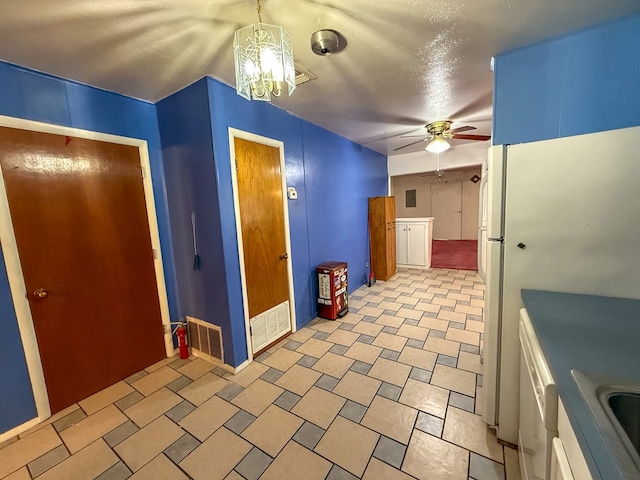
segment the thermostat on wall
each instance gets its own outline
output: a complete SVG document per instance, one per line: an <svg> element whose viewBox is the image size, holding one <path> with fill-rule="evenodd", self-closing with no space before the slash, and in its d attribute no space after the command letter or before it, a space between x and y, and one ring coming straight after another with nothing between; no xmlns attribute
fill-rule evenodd
<svg viewBox="0 0 640 480"><path fill-rule="evenodd" d="M288 187L287 190L287 194L288 198L293 200L298 198L297 191L295 187Z"/></svg>

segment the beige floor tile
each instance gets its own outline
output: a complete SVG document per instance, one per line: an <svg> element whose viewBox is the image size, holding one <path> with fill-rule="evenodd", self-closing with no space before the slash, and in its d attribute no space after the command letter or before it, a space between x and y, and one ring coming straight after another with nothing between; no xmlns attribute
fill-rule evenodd
<svg viewBox="0 0 640 480"><path fill-rule="evenodd" d="M478 414L482 414L481 412L483 411L484 405L484 391L483 387L476 387L476 392L475 413Z"/></svg>
<svg viewBox="0 0 640 480"><path fill-rule="evenodd" d="M506 480L521 480L521 474L519 466L519 459L517 450L505 446L504 449L505 460Z"/></svg>
<svg viewBox="0 0 640 480"><path fill-rule="evenodd" d="M303 396L315 383L322 375L321 373L298 365L294 365L283 375L276 381L276 385L277 385L301 396Z"/></svg>
<svg viewBox="0 0 640 480"><path fill-rule="evenodd" d="M39 476L37 480L92 480L99 475L118 462L118 458L105 442L101 439L99 439L77 453L73 455Z"/></svg>
<svg viewBox="0 0 640 480"><path fill-rule="evenodd" d="M116 452L133 472L138 470L183 435L184 431L165 416L161 416L153 422L126 439L114 448Z"/></svg>
<svg viewBox="0 0 640 480"><path fill-rule="evenodd" d="M427 292L436 294L441 295L446 295L449 291L449 290L445 288L432 286L427 289Z"/></svg>
<svg viewBox="0 0 640 480"><path fill-rule="evenodd" d="M287 343L289 342L289 338L287 337L282 338L281 336L281 339L275 344L270 347L267 351L267 353L272 354L281 348Z"/></svg>
<svg viewBox="0 0 640 480"><path fill-rule="evenodd" d="M416 298L420 300L418 301L431 300L434 296L434 294L426 292L419 292L417 291L410 295L412 298Z"/></svg>
<svg viewBox="0 0 640 480"><path fill-rule="evenodd" d="M372 343L372 345L400 352L404 347L408 338L399 336L393 335L383 332L381 332L375 339Z"/></svg>
<svg viewBox="0 0 640 480"><path fill-rule="evenodd" d="M351 310L357 310L367 305L367 302L361 300L356 298L351 297L348 303Z"/></svg>
<svg viewBox="0 0 640 480"><path fill-rule="evenodd" d="M381 347L369 345L361 342L355 342L344 354L344 356L370 364L372 364L376 361L383 349Z"/></svg>
<svg viewBox="0 0 640 480"><path fill-rule="evenodd" d="M278 457L272 462L260 479L261 480L324 480L333 465L325 459L307 449L294 441L290 441L285 447Z"/></svg>
<svg viewBox="0 0 640 480"><path fill-rule="evenodd" d="M471 320L467 320L465 328L467 330L482 333L484 332L484 323L483 321Z"/></svg>
<svg viewBox="0 0 640 480"><path fill-rule="evenodd" d="M473 306L477 307L484 308L484 300L476 299L471 298L473 299L470 301L470 305Z"/></svg>
<svg viewBox="0 0 640 480"><path fill-rule="evenodd" d="M448 340L450 340L462 343L479 346L480 341L480 334L477 332L470 331L454 328L448 328L445 338Z"/></svg>
<svg viewBox="0 0 640 480"><path fill-rule="evenodd" d="M239 409L219 397L214 396L180 420L179 424L186 430L202 442L208 437L236 413Z"/></svg>
<svg viewBox="0 0 640 480"><path fill-rule="evenodd" d="M421 480L459 480L467 478L469 459L469 452L459 447L416 429L413 433L401 469Z"/></svg>
<svg viewBox="0 0 640 480"><path fill-rule="evenodd" d="M457 357L459 352L460 344L457 342L431 336L425 341L424 349L432 352L439 353L453 357Z"/></svg>
<svg viewBox="0 0 640 480"><path fill-rule="evenodd" d="M339 329L331 333L330 337L327 337L326 341L349 347L357 340L360 335L358 333Z"/></svg>
<svg viewBox="0 0 640 480"><path fill-rule="evenodd" d="M450 307L452 308L456 306L456 301L454 300L443 298L438 297L434 297L431 301L432 305L433 304Z"/></svg>
<svg viewBox="0 0 640 480"><path fill-rule="evenodd" d="M381 314L374 323L384 326L389 326L395 328L399 328L403 323L405 319L404 318L386 314Z"/></svg>
<svg viewBox="0 0 640 480"><path fill-rule="evenodd" d="M445 417L449 396L449 391L440 387L415 380L410 378L406 384L399 399L400 402L430 414L441 418Z"/></svg>
<svg viewBox="0 0 640 480"><path fill-rule="evenodd" d="M227 380L218 376L218 375L208 372L196 380L180 390L178 393L183 397L194 405L199 406L229 384Z"/></svg>
<svg viewBox="0 0 640 480"><path fill-rule="evenodd" d="M91 415L101 409L117 401L135 390L125 381L121 381L79 402L80 407L84 410L87 415Z"/></svg>
<svg viewBox="0 0 640 480"><path fill-rule="evenodd" d="M342 379L333 389L333 393L337 394L363 405L369 406L377 392L382 382L378 380L351 371L346 373Z"/></svg>
<svg viewBox="0 0 640 480"><path fill-rule="evenodd" d="M283 348L275 352L262 362L264 364L277 369L283 372L285 372L303 357L303 354L284 348Z"/></svg>
<svg viewBox="0 0 640 480"><path fill-rule="evenodd" d="M438 319L448 321L452 321L460 323L466 323L466 314L447 310L440 310L437 316Z"/></svg>
<svg viewBox="0 0 640 480"><path fill-rule="evenodd" d="M414 306L414 310L417 310L425 312L433 313L437 314L440 310L441 309L441 305L431 303L432 300L428 301L420 301Z"/></svg>
<svg viewBox="0 0 640 480"><path fill-rule="evenodd" d="M362 426L348 420L342 417L337 417L330 427L325 433L315 449L316 452L358 477L362 476L379 438L378 434Z"/></svg>
<svg viewBox="0 0 640 480"><path fill-rule="evenodd" d="M284 389L257 378L249 387L232 399L230 402L255 416L259 415L283 393Z"/></svg>
<svg viewBox="0 0 640 480"><path fill-rule="evenodd" d="M0 479L22 467L61 444L62 442L51 425L49 425L1 449L0 450Z"/></svg>
<svg viewBox="0 0 640 480"><path fill-rule="evenodd" d="M297 352L317 358L322 357L327 351L333 347L333 344L325 341L316 339L314 338L310 338L301 346L296 350Z"/></svg>
<svg viewBox="0 0 640 480"><path fill-rule="evenodd" d="M163 387L180 377L180 374L176 371L169 367L164 366L141 378L130 384L143 395L147 396Z"/></svg>
<svg viewBox="0 0 640 480"><path fill-rule="evenodd" d="M320 319L311 324L310 327L316 330L327 333L331 333L336 330L340 326L340 322L332 320Z"/></svg>
<svg viewBox="0 0 640 480"><path fill-rule="evenodd" d="M128 420L126 416L114 405L110 405L64 430L60 434L70 453L73 454L101 437Z"/></svg>
<svg viewBox="0 0 640 480"><path fill-rule="evenodd" d="M376 396L367 411L361 422L362 425L406 445L409 441L414 424L418 414L418 410L380 396Z"/></svg>
<svg viewBox="0 0 640 480"><path fill-rule="evenodd" d="M404 307L403 303L394 302L390 301L383 301L378 304L378 307L387 310L397 311Z"/></svg>
<svg viewBox="0 0 640 480"><path fill-rule="evenodd" d="M504 463L503 454L503 447L497 441L494 430L487 427L480 416L451 406L447 411L442 438L450 442L472 451L500 463Z"/></svg>
<svg viewBox="0 0 640 480"><path fill-rule="evenodd" d="M411 371L411 366L406 365L388 360L380 357L374 364L368 373L369 376L397 386L403 387Z"/></svg>
<svg viewBox="0 0 640 480"><path fill-rule="evenodd" d="M25 466L13 473L6 477L4 477L4 480L31 480L31 476L27 467Z"/></svg>
<svg viewBox="0 0 640 480"><path fill-rule="evenodd" d="M309 391L293 408L291 412L307 420L324 429L328 428L339 412L346 401L345 399L332 393L316 387L312 387Z"/></svg>
<svg viewBox="0 0 640 480"><path fill-rule="evenodd" d="M148 373L152 373L171 363L175 360L179 358L178 355L173 355L175 356L168 357L159 361L145 369Z"/></svg>
<svg viewBox="0 0 640 480"><path fill-rule="evenodd" d="M430 383L454 391L470 396L475 396L476 382L476 374L444 365L437 364L434 369Z"/></svg>
<svg viewBox="0 0 640 480"><path fill-rule="evenodd" d="M412 347L405 346L397 360L399 362L426 370L432 371L434 367L437 357L436 353Z"/></svg>
<svg viewBox="0 0 640 480"><path fill-rule="evenodd" d="M356 333L374 336L378 335L382 330L384 326L379 324L366 322L361 322L356 324L351 331Z"/></svg>
<svg viewBox="0 0 640 480"><path fill-rule="evenodd" d="M275 458L304 422L302 419L272 404L250 425L243 431L242 436L272 457Z"/></svg>
<svg viewBox="0 0 640 480"><path fill-rule="evenodd" d="M459 354L458 359L457 368L480 374L482 374L482 365L480 359L480 355L472 354L467 352L461 351Z"/></svg>
<svg viewBox="0 0 640 480"><path fill-rule="evenodd" d="M423 316L423 311L419 310L412 309L406 308L402 308L395 314L406 319L418 320ZM402 298L404 303L412 303L411 301L416 304L418 303L418 299L407 297L399 297Z"/></svg>
<svg viewBox="0 0 640 480"><path fill-rule="evenodd" d="M327 352L324 356L313 365L312 369L337 378L342 378L353 364L355 360L329 352Z"/></svg>
<svg viewBox="0 0 640 480"><path fill-rule="evenodd" d="M309 327L305 327L288 336L287 339L300 342L304 342L313 336L317 332Z"/></svg>
<svg viewBox="0 0 640 480"><path fill-rule="evenodd" d="M251 444L223 427L217 431L183 460L178 464L189 476L195 480L221 480L233 469L252 448Z"/></svg>
<svg viewBox="0 0 640 480"><path fill-rule="evenodd" d="M413 480L413 478L406 474L375 458L371 458L363 477L362 480Z"/></svg>
<svg viewBox="0 0 640 480"><path fill-rule="evenodd" d="M342 321L340 322L349 324L354 325L358 324L362 319L363 317L364 316L356 313L349 313L339 320ZM349 304L351 304L351 300L349 300Z"/></svg>
<svg viewBox="0 0 640 480"><path fill-rule="evenodd" d="M149 396L141 400L125 410L124 412L137 426L141 428L150 423L158 417L179 403L184 400L166 387L164 387Z"/></svg>
<svg viewBox="0 0 640 480"><path fill-rule="evenodd" d="M19 435L19 438L23 438L51 424L73 412L80 408L78 404L74 404L53 415L46 420L32 427ZM11 439L4 442L0 443L0 449L16 440Z"/></svg>
<svg viewBox="0 0 640 480"><path fill-rule="evenodd" d="M447 298L453 299L459 301L465 302L469 302L471 298L469 294L458 293L453 291L451 291L447 294Z"/></svg>
<svg viewBox="0 0 640 480"><path fill-rule="evenodd" d="M424 316L419 322L418 326L425 328L446 332L449 326L449 321L428 317Z"/></svg>
<svg viewBox="0 0 640 480"><path fill-rule="evenodd" d="M184 375L193 380L199 378L216 367L216 365L208 361L201 358L196 358L184 366L183 366L178 369L179 372Z"/></svg>
<svg viewBox="0 0 640 480"><path fill-rule="evenodd" d="M225 480L245 480L244 477L243 477L234 470L235 471L231 471L225 478Z"/></svg>
<svg viewBox="0 0 640 480"><path fill-rule="evenodd" d="M156 457L138 471L133 476L129 477L129 480L188 480L187 476L170 460L166 456L161 454Z"/></svg>
<svg viewBox="0 0 640 480"><path fill-rule="evenodd" d="M454 311L478 316L482 316L483 312L483 310L481 307L477 307L464 305L456 305Z"/></svg>
<svg viewBox="0 0 640 480"><path fill-rule="evenodd" d="M426 340L429 332L429 329L417 326L407 325L402 325L395 334L397 335L415 339L422 341Z"/></svg>
<svg viewBox="0 0 640 480"><path fill-rule="evenodd" d="M377 317L381 315L384 311L383 309L369 306L361 307L358 311L359 314L373 317Z"/></svg>
<svg viewBox="0 0 640 480"><path fill-rule="evenodd" d="M378 304L381 302L385 301L385 297L384 297L378 294L381 292L376 292L372 290L366 295L366 296L361 299L364 301L370 303Z"/></svg>
<svg viewBox="0 0 640 480"><path fill-rule="evenodd" d="M251 363L241 371L234 375L230 373L224 376L224 378L237 384L245 388L267 371L269 367L262 364L262 363L255 361Z"/></svg>

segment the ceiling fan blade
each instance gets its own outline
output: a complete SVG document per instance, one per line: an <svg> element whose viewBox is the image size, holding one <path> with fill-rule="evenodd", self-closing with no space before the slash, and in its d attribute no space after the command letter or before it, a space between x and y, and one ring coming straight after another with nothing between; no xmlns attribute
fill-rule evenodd
<svg viewBox="0 0 640 480"><path fill-rule="evenodd" d="M485 141L491 139L491 135L483 135L463 134L454 134L453 137L455 139L470 140Z"/></svg>
<svg viewBox="0 0 640 480"><path fill-rule="evenodd" d="M419 137L424 138L427 136L424 134L422 135L403 135L398 138L417 138Z"/></svg>
<svg viewBox="0 0 640 480"><path fill-rule="evenodd" d="M415 142L410 143L401 147L396 148L392 151L395 151L400 150L415 144L420 143L426 140L422 139Z"/></svg>
<svg viewBox="0 0 640 480"><path fill-rule="evenodd" d="M453 129L450 130L450 133L455 134L460 133L466 131L475 130L476 128L477 127L469 126L464 126L460 127Z"/></svg>

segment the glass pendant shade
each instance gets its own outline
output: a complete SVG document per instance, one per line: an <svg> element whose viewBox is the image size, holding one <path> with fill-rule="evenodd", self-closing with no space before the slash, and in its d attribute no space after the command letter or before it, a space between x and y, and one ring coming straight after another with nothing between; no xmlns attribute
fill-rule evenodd
<svg viewBox="0 0 640 480"><path fill-rule="evenodd" d="M439 138L435 138L427 145L426 150L432 153L442 153L450 148L450 144L442 138L438 137Z"/></svg>
<svg viewBox="0 0 640 480"><path fill-rule="evenodd" d="M234 53L237 94L249 100L255 100L270 101L272 96L279 97L285 87L289 96L295 90L295 68L293 54L292 40L290 36L282 27L261 23L257 23L243 28L235 32L234 41Z"/></svg>

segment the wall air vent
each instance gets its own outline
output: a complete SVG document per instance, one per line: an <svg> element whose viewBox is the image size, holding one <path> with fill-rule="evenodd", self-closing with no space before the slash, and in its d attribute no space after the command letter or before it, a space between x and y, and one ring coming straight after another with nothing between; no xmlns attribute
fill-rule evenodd
<svg viewBox="0 0 640 480"><path fill-rule="evenodd" d="M218 363L224 363L223 349L221 328L217 326L193 317L187 316L189 343L193 355Z"/></svg>

